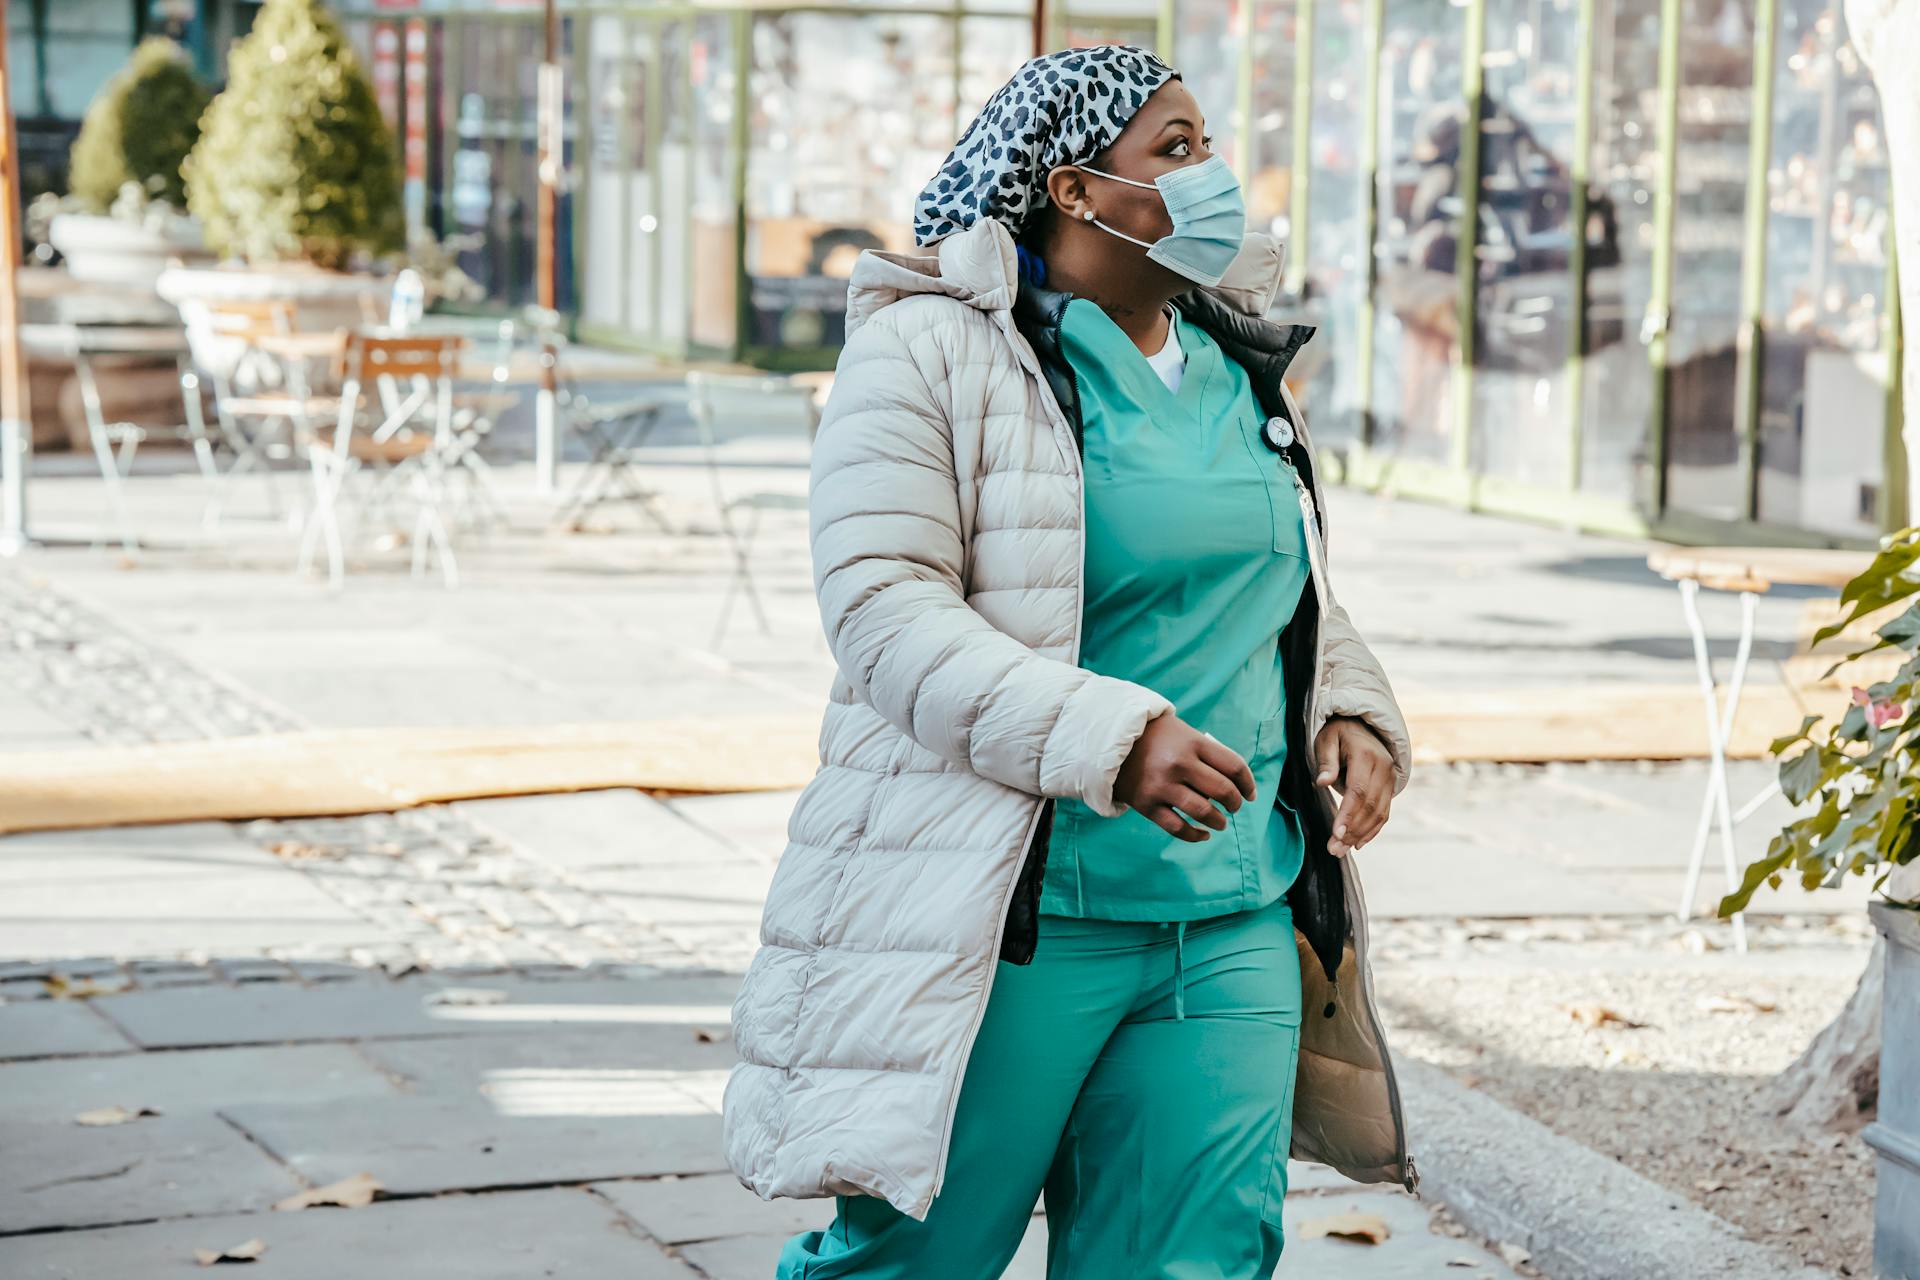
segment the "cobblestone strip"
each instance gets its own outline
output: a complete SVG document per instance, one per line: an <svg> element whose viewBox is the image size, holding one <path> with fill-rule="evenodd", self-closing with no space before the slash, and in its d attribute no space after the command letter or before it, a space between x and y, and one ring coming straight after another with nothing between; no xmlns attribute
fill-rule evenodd
<svg viewBox="0 0 1920 1280"><path fill-rule="evenodd" d="M394 973L449 968L486 972L613 966L623 972L707 970L744 963L737 949L682 946L641 914L575 884L559 869L523 854L443 806L426 806L392 814L247 822L244 833L391 938L380 947L318 948L298 944L272 949L261 970L247 977L188 961L179 977L126 970L129 982L144 986L190 982L280 980L272 963L340 962ZM36 580L0 572L0 678L102 744L200 740L298 729L297 720ZM17 998L26 991L5 985L0 996ZM45 986L41 974L29 974L29 985Z"/></svg>

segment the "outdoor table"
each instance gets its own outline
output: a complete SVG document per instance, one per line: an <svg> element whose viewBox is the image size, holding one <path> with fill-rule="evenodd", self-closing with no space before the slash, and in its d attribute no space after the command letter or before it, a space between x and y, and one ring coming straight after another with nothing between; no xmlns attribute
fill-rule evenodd
<svg viewBox="0 0 1920 1280"><path fill-rule="evenodd" d="M1734 847L1734 829L1780 788L1776 779L1735 814L1730 813L1725 745L1732 732L1752 645L1758 598L1777 584L1826 587L1837 591L1869 565L1871 553L1843 550L1749 547L1664 548L1649 554L1648 567L1677 584L1691 635L1700 685L1705 701L1710 759L1709 780L1693 845L1679 919L1691 918L1711 829L1718 826L1729 893L1741 882ZM1719 685L1713 673L1705 631L1696 599L1701 588L1739 593L1742 602L1740 631L1723 709L1718 704ZM1733 916L1736 948L1747 950L1743 914Z"/></svg>
<svg viewBox="0 0 1920 1280"><path fill-rule="evenodd" d="M177 367L185 418L181 433L191 441L202 473L210 480L217 480L219 474L202 416L198 380L193 371L184 327L158 326L49 324L23 324L19 331L23 347L33 354L72 360L79 383L90 441L125 552L135 555L138 544L120 483L139 443L149 431L129 422L107 423L92 360L99 355L144 355L173 357ZM116 454L116 440L123 448Z"/></svg>

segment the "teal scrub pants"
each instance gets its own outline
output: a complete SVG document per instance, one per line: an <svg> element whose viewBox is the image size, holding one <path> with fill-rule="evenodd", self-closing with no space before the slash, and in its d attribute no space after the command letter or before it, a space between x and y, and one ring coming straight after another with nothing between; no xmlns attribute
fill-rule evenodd
<svg viewBox="0 0 1920 1280"><path fill-rule="evenodd" d="M944 1183L925 1221L916 1221L875 1197L840 1197L832 1226L792 1237L778 1262L778 1280L998 1280L1014 1254L1043 1193L1048 1218L1048 1280L1267 1280L1278 1264L1301 1016L1300 968L1291 913L1284 898L1265 908L1177 925L1041 916L1036 958L1028 967L1001 963L962 1086Z"/></svg>

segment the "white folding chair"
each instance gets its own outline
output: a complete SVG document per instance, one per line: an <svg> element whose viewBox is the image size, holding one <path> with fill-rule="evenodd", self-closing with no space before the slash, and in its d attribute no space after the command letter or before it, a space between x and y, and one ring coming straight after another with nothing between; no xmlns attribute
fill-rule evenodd
<svg viewBox="0 0 1920 1280"><path fill-rule="evenodd" d="M813 386L793 379L771 375L741 375L690 371L686 376L690 411L701 437L712 496L722 535L728 539L733 565L713 635L716 647L722 638L736 596L744 594L764 634L772 633L753 578L752 550L763 513L772 510L806 510L806 495L766 490L730 494L724 481L720 446L723 439L804 436L810 449L821 418Z"/></svg>

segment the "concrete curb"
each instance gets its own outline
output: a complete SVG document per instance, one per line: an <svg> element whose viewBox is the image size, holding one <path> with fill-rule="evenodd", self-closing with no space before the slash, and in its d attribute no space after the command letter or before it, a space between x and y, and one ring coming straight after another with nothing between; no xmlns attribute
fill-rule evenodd
<svg viewBox="0 0 1920 1280"><path fill-rule="evenodd" d="M1402 1056L1395 1063L1410 1128L1409 1141L1421 1171L1421 1193L1443 1202L1462 1225L1496 1242L1511 1242L1529 1249L1532 1263L1553 1280L1832 1280L1831 1274L1749 1241L1723 1220L1635 1172L1454 1081L1440 1069Z"/></svg>

